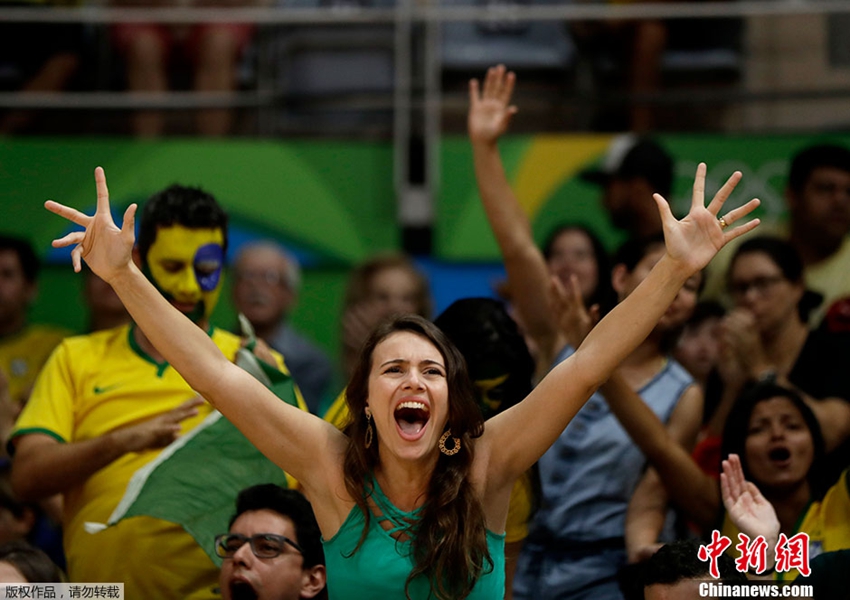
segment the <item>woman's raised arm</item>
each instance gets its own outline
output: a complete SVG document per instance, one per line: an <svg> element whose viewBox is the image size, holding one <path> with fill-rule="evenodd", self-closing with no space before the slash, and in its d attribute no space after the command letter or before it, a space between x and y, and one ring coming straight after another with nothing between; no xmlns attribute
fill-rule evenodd
<svg viewBox="0 0 850 600"><path fill-rule="evenodd" d="M616 367L650 332L688 278L703 268L727 242L751 230L758 225L758 219L742 222L733 229L727 228L745 217L758 206L758 200L754 200L719 217L724 203L742 176L739 172L734 173L706 207L704 201L706 165L701 163L697 168L690 211L682 220L676 220L664 198L656 193L655 198L664 228L666 252L641 284L594 328L573 355L545 377L524 401L488 421L483 440L486 449L488 478L507 478L506 484L532 465L554 442L586 400L611 374Z"/></svg>
<svg viewBox="0 0 850 600"><path fill-rule="evenodd" d="M479 192L484 210L499 247L507 272L511 302L520 317L524 330L537 344L540 355L536 359L538 377L545 375L565 341L560 335L549 308L549 271L543 255L535 244L529 220L513 192L504 170L497 144L498 140L507 130L510 120L518 109L510 103L516 76L500 65L489 69L482 85L474 78L469 85L470 106L468 116L468 132L473 151L473 163Z"/></svg>
<svg viewBox="0 0 850 600"><path fill-rule="evenodd" d="M104 171L99 166L95 171L97 194L97 208L93 217L50 200L44 205L47 209L85 228L53 242L55 248L77 244L72 251L73 268L79 273L82 258L103 279L113 287L137 324L157 349L191 386L230 420L270 459L305 485L323 491L323 478L331 471L329 464L341 465L341 452L345 445L344 436L329 424L316 417L282 402L253 377L227 359L203 330L172 306L146 278L132 260L136 204L131 205L124 214L122 228L117 227L110 214L108 192Z"/></svg>

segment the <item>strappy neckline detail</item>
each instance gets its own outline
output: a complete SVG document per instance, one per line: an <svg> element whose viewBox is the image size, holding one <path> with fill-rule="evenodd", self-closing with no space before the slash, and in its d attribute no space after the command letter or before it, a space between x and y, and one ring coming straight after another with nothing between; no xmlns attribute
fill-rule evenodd
<svg viewBox="0 0 850 600"><path fill-rule="evenodd" d="M410 511L405 511L398 508L385 496L374 475L370 478L371 496L382 515L371 514L383 531L395 539L396 535L406 535L413 537L413 529L418 524L424 505ZM384 522L389 522L390 528L385 527Z"/></svg>

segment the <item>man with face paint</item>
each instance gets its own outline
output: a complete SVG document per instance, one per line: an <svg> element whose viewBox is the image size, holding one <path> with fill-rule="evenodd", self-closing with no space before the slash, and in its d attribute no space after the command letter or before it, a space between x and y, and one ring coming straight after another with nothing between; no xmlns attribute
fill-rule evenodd
<svg viewBox="0 0 850 600"><path fill-rule="evenodd" d="M123 495L132 474L158 456L162 448L200 423L212 410L162 357L142 332L133 323L65 340L52 355L35 386L31 400L17 423L9 444L14 452L12 482L21 499L34 500L61 492L64 496L64 542L70 582L124 582L126 598L186 599L213 598L219 570L193 538L178 525L146 517L134 517L93 535L86 531L85 523L105 523ZM174 185L150 198L142 210L135 260L164 296L206 332L226 355L234 357L242 342L238 337L208 324L221 289L226 242L227 215L211 195L199 189ZM284 368L280 355L275 355L279 368Z"/></svg>

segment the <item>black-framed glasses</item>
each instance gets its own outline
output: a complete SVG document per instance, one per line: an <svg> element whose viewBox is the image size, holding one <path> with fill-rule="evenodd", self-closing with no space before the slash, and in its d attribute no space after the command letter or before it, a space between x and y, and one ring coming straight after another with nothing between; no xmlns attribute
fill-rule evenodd
<svg viewBox="0 0 850 600"><path fill-rule="evenodd" d="M230 533L216 536L215 541L215 549L216 555L222 558L232 558L237 551L247 542L249 543L253 554L259 558L275 558L285 551L287 544L303 555L302 547L296 542L282 535L267 533L256 534L250 537L239 534Z"/></svg>
<svg viewBox="0 0 850 600"><path fill-rule="evenodd" d="M751 288L756 291L759 295L763 295L775 285L786 279L781 275L756 277L748 281L730 281L728 288L733 297L745 297Z"/></svg>

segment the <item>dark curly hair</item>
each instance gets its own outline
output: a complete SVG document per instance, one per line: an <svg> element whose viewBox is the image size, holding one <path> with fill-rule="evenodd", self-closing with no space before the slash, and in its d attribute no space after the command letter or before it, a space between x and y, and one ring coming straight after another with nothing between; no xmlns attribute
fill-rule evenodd
<svg viewBox="0 0 850 600"><path fill-rule="evenodd" d="M179 225L189 228L220 229L224 236L223 251L227 251L227 232L228 216L212 195L199 188L182 186L175 184L150 197L144 204L141 211L137 244L142 261L146 264L148 251L155 241L158 228Z"/></svg>

